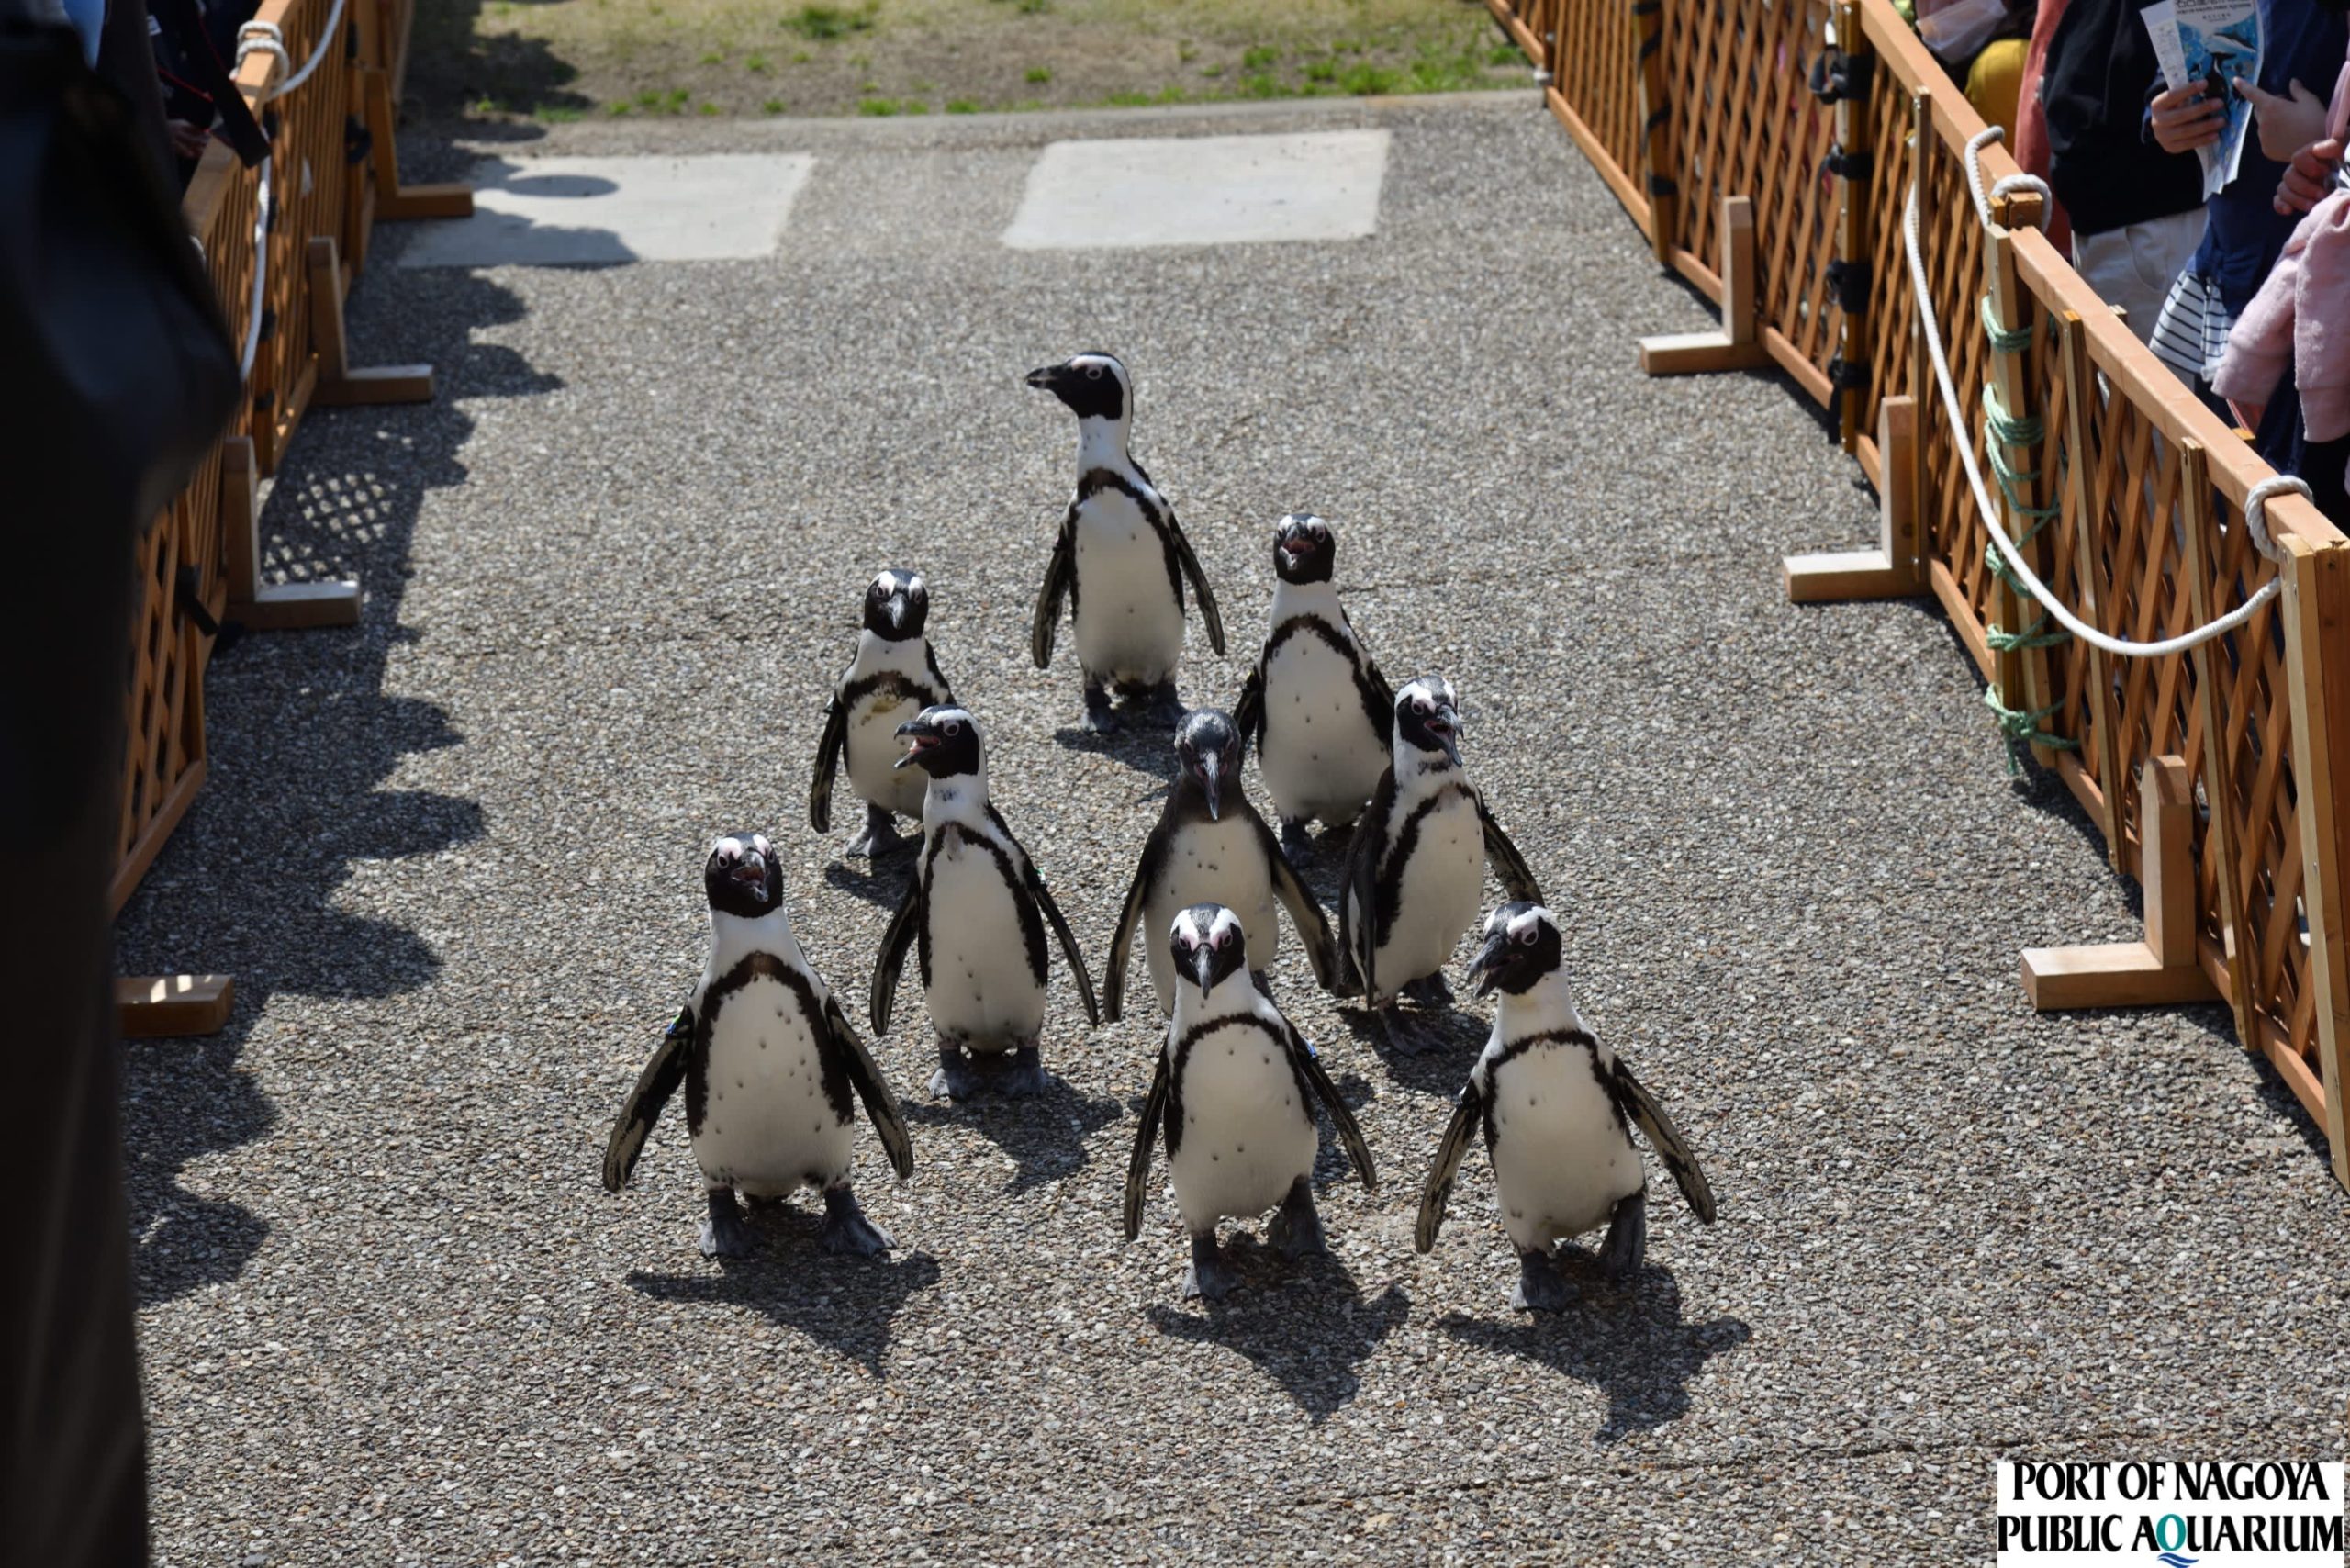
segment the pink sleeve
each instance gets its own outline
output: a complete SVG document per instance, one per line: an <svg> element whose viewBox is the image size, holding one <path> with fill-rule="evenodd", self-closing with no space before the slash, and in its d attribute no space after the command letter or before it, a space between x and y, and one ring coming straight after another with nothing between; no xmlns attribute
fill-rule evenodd
<svg viewBox="0 0 2350 1568"><path fill-rule="evenodd" d="M2296 380L2301 395L2304 424L2310 442L2328 442L2350 434L2350 191L2335 191L2306 215L2293 237L2301 243L2292 337Z"/></svg>
<svg viewBox="0 0 2350 1568"><path fill-rule="evenodd" d="M2265 405L2291 362L2298 297L2299 246L2289 241L2267 277L2230 331L2224 354L2210 382L2214 392L2230 401L2246 405Z"/></svg>

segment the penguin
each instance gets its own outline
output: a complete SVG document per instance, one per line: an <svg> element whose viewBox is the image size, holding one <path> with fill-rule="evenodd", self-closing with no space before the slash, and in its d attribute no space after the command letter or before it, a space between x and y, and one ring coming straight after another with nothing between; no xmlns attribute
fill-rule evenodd
<svg viewBox="0 0 2350 1568"><path fill-rule="evenodd" d="M1054 393L1078 418L1078 482L1059 531L1035 610L1031 650L1037 668L1049 667L1064 598L1068 601L1082 677L1086 728L1100 734L1117 731L1112 689L1144 697L1157 720L1171 724L1182 712L1173 678L1183 641L1184 578L1192 584L1213 651L1222 656L1225 642L1214 595L1173 510L1128 452L1133 410L1131 381L1122 363L1107 353L1090 352L1029 373L1027 385Z"/></svg>
<svg viewBox="0 0 2350 1568"><path fill-rule="evenodd" d="M1513 1305L1544 1311L1559 1311L1567 1300L1568 1285L1556 1268L1553 1244L1608 1224L1600 1262L1617 1279L1638 1271L1645 1255L1647 1182L1630 1128L1639 1126L1702 1224L1714 1224L1718 1210L1709 1184L1677 1126L1623 1060L1588 1031L1568 994L1561 935L1550 911L1527 901L1499 907L1485 923L1485 940L1470 970L1479 995L1502 992L1493 1030L1445 1131L1425 1185L1415 1233L1417 1251L1430 1252L1472 1132L1481 1126L1495 1175L1505 1227L1521 1260L1521 1280Z"/></svg>
<svg viewBox="0 0 2350 1568"><path fill-rule="evenodd" d="M1371 1005L1384 1012L1402 995L1426 1007L1449 1006L1453 995L1441 972L1460 938L1476 920L1489 858L1511 898L1539 902L1539 890L1524 858L1462 772L1457 741L1460 721L1451 682L1433 675L1412 681L1395 697L1391 765L1382 772L1351 840L1340 886L1340 943L1353 961Z"/></svg>
<svg viewBox="0 0 2350 1568"><path fill-rule="evenodd" d="M1136 931L1164 931L1179 911L1194 904L1214 902L1233 910L1248 934L1248 967L1261 979L1281 942L1274 901L1278 898L1304 941L1318 984L1341 993L1349 990L1324 911L1300 879L1270 830L1245 796L1239 770L1243 749L1231 718L1217 709L1203 709L1187 713L1175 734L1179 771L1158 823L1148 836L1123 906L1101 989L1104 1018L1113 1022L1122 1017L1126 973ZM1147 958L1161 1016L1173 1015L1177 972L1165 945L1150 944Z"/></svg>
<svg viewBox="0 0 2350 1568"><path fill-rule="evenodd" d="M901 724L897 733L908 748L898 767L917 767L929 776L923 810L923 841L915 873L882 938L869 994L870 1019L876 1035L887 1032L907 948L918 942L920 969L941 1062L930 1092L962 1100L990 1086L1009 1096L1038 1094L1049 1085L1039 1053L1046 980L1046 924L1057 936L1092 1025L1102 1022L1095 993L1071 930L1033 863L988 797L983 739L976 721L962 708L939 705Z"/></svg>
<svg viewBox="0 0 2350 1568"><path fill-rule="evenodd" d="M736 1194L756 1204L778 1202L805 1184L822 1190L826 1214L819 1237L827 1251L876 1257L894 1245L859 1209L849 1178L855 1096L859 1099L899 1179L912 1172L912 1147L897 1100L827 986L812 970L796 940L782 898L780 864L768 841L758 834L730 834L713 842L702 875L712 930L703 979L647 1064L613 1125L604 1159L603 1185L617 1195L631 1175L660 1111L682 1081L691 1144L707 1191L708 1216L699 1241L704 1256L743 1258L755 1250Z"/></svg>
<svg viewBox="0 0 2350 1568"><path fill-rule="evenodd" d="M809 801L810 823L819 834L829 833L834 782L845 753L852 788L866 803L866 828L843 852L878 859L901 846L894 817L921 818L924 778L894 769L901 750L893 735L902 718L930 707L952 705L954 700L926 637L927 589L921 574L884 570L876 577L866 593L863 625L855 656L835 684L820 740Z"/></svg>
<svg viewBox="0 0 2350 1568"><path fill-rule="evenodd" d="M1252 1218L1274 1208L1266 1240L1290 1259L1326 1249L1323 1228L1314 1205L1311 1175L1318 1147L1314 1103L1324 1107L1365 1188L1376 1190L1375 1168L1358 1126L1309 1044L1248 973L1247 936L1236 913L1213 903L1192 906L1176 915L1167 939L1172 967L1181 974L1174 1012L1147 1092L1125 1186L1124 1231L1128 1241L1137 1237L1154 1141L1164 1120L1166 1150L1179 1209L1191 1238L1191 1259L1182 1284L1183 1297L1220 1297L1229 1286L1215 1238L1220 1218Z"/></svg>
<svg viewBox="0 0 2350 1568"><path fill-rule="evenodd" d="M1336 542L1327 521L1309 513L1290 513L1276 524L1272 554L1277 580L1267 638L1233 712L1245 745L1254 745L1266 788L1281 815L1282 842L1294 857L1312 852L1305 824L1315 819L1342 829L1356 821L1388 765L1393 725L1394 694L1341 606L1332 580Z"/></svg>

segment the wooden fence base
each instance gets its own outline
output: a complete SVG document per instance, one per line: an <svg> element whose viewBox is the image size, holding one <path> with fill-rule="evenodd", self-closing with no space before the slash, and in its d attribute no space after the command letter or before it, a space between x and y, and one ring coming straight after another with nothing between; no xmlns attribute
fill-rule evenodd
<svg viewBox="0 0 2350 1568"><path fill-rule="evenodd" d="M313 341L319 356L313 400L322 406L347 406L431 401L434 395L433 370L430 364L410 364L354 369L349 365L345 330L343 278L333 237L315 236L308 241Z"/></svg>
<svg viewBox="0 0 2350 1568"><path fill-rule="evenodd" d="M2038 1011L2180 1003L2218 1000L2221 995L2199 960L2196 913L2198 891L2193 863L2193 779L2183 758L2167 756L2149 759L2141 773L2140 787L2145 937L2143 942L2024 950L2021 962L2025 989L2033 1007Z"/></svg>
<svg viewBox="0 0 2350 1568"><path fill-rule="evenodd" d="M393 88L388 74L379 69L362 72L364 118L372 144L370 162L375 186L375 216L380 219L399 220L467 218L474 211L473 191L462 183L408 185L401 183L397 149Z"/></svg>
<svg viewBox="0 0 2350 1568"><path fill-rule="evenodd" d="M175 976L118 978L114 986L119 1032L126 1039L209 1035L226 1026L233 1005L233 982L231 977L217 975L179 975Z"/></svg>
<svg viewBox="0 0 2350 1568"><path fill-rule="evenodd" d="M1772 360L1757 331L1753 217L1751 199L1740 194L1723 197L1721 219L1721 330L1706 332L1654 335L1639 340L1639 364L1646 375L1659 376L1766 367Z"/></svg>
<svg viewBox="0 0 2350 1568"><path fill-rule="evenodd" d="M241 436L223 441L220 513L226 548L229 616L252 630L285 630L356 624L360 612L360 588L356 582L341 581L265 584L260 580L258 466L251 438Z"/></svg>
<svg viewBox="0 0 2350 1568"><path fill-rule="evenodd" d="M1911 597L1929 591L1917 566L1916 533L1919 505L1918 467L1918 422L1914 398L1890 396L1881 401L1877 448L1881 468L1877 486L1880 500L1880 544L1874 550L1816 553L1790 555L1784 559L1785 590L1789 602L1799 603Z"/></svg>

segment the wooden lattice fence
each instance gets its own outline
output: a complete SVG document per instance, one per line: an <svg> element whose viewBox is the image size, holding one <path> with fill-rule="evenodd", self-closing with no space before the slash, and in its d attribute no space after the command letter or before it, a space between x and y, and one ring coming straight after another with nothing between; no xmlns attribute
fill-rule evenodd
<svg viewBox="0 0 2350 1568"><path fill-rule="evenodd" d="M2146 950L2063 949L2026 980L2043 1007L2212 993L2228 1001L2245 1047L2266 1057L2329 1136L2336 1174L2350 1182L2343 1080L2350 1063L2350 980L2344 964L2344 769L2350 767L2350 543L2299 496L2271 498L2264 513L2283 566L2257 549L2244 510L2270 473L2240 438L2178 385L2038 230L2040 198L2028 188L1991 196L1987 228L1969 189L1965 149L1984 132L1981 118L1886 0L1639 0L1628 6L1589 0L1489 1L1549 80L1548 102L1666 263L1727 309L1723 333L1651 342L1642 358L1655 371L1774 364L1827 409L1884 499L1879 549L1790 560L1790 595L1804 599L1931 593L1961 635L2009 734L2058 775L2101 827L2115 868L2154 884L2141 783L2178 758L2190 783L2177 897L2194 935L2171 961ZM1984 468L1998 526L2059 599L2096 630L2139 643L2172 638L2237 607L2283 572L2281 591L2242 625L2200 647L2152 658L2117 656L2053 628L2001 569L1965 472L1965 452ZM1953 423L1929 361L1902 219L1915 188L1922 268L1959 407ZM1996 142L1978 151L1986 193L2017 169Z"/></svg>

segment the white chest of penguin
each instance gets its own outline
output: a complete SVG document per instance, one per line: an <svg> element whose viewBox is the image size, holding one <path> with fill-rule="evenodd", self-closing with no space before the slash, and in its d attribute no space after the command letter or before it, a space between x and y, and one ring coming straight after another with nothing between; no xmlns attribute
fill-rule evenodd
<svg viewBox="0 0 2350 1568"><path fill-rule="evenodd" d="M1181 1086L1183 1128L1169 1162L1178 1204L1188 1227L1197 1232L1218 1218L1256 1216L1281 1202L1299 1175L1310 1173L1318 1146L1314 1120L1298 1098L1295 1078L1281 1047L1265 1028L1244 1025L1219 1029L1196 1040L1183 1060Z"/></svg>
<svg viewBox="0 0 2350 1568"><path fill-rule="evenodd" d="M1416 837L1398 886L1398 911L1389 945L1380 950L1380 983L1385 988L1438 969L1449 961L1460 937L1476 920L1483 887L1484 850L1482 825L1473 799L1460 787L1446 788L1438 803L1419 820ZM1398 811L1398 823L1408 818L1408 811Z"/></svg>
<svg viewBox="0 0 2350 1568"><path fill-rule="evenodd" d="M1018 899L995 852L968 830L950 823L939 830L945 836L935 856L929 857L926 919L931 941L931 972L926 1000L934 1025L946 1032L968 1036L970 1046L980 1050L1007 1049L1042 1029L1045 989L1032 970Z"/></svg>
<svg viewBox="0 0 2350 1568"><path fill-rule="evenodd" d="M1606 1223L1615 1204L1644 1184L1642 1165L1595 1070L1608 1065L1595 1060L1595 1048L1566 1044L1539 1046L1503 1065L1489 1077L1494 1140L1492 1155L1505 1228L1520 1247L1544 1247L1560 1238L1579 1235Z"/></svg>
<svg viewBox="0 0 2350 1568"><path fill-rule="evenodd" d="M1371 723L1356 684L1353 663L1316 634L1291 635L1268 661L1265 682L1265 734L1259 763L1270 792L1286 817L1351 818L1372 792L1390 758L1387 745Z"/></svg>
<svg viewBox="0 0 2350 1568"><path fill-rule="evenodd" d="M708 1180L752 1196L786 1196L808 1181L826 1184L849 1169L852 1126L826 1099L819 1045L798 995L782 981L763 974L722 996L711 1021L705 1072L706 1097L700 1128L691 1137L696 1159Z"/></svg>
<svg viewBox="0 0 2350 1568"><path fill-rule="evenodd" d="M1076 642L1081 664L1091 674L1113 679L1155 683L1167 678L1180 655L1183 635L1182 616L1169 573L1166 547L1140 504L1125 491L1113 487L1100 490L1082 503L1075 528Z"/></svg>
<svg viewBox="0 0 2350 1568"><path fill-rule="evenodd" d="M904 753L895 729L921 711L920 702L885 689L859 701L850 716L845 749L849 778L860 798L887 806L901 815L919 817L927 779L919 769L895 766Z"/></svg>
<svg viewBox="0 0 2350 1568"><path fill-rule="evenodd" d="M1269 968L1277 954L1280 936L1269 866L1254 825L1236 813L1219 820L1189 823L1174 836L1166 859L1146 900L1144 927L1136 939L1147 941L1150 973L1162 1014L1172 1014L1174 973L1172 958L1164 940L1148 940L1154 935L1168 932L1179 912L1203 902L1223 904L1240 917L1248 946L1249 969L1259 970Z"/></svg>

